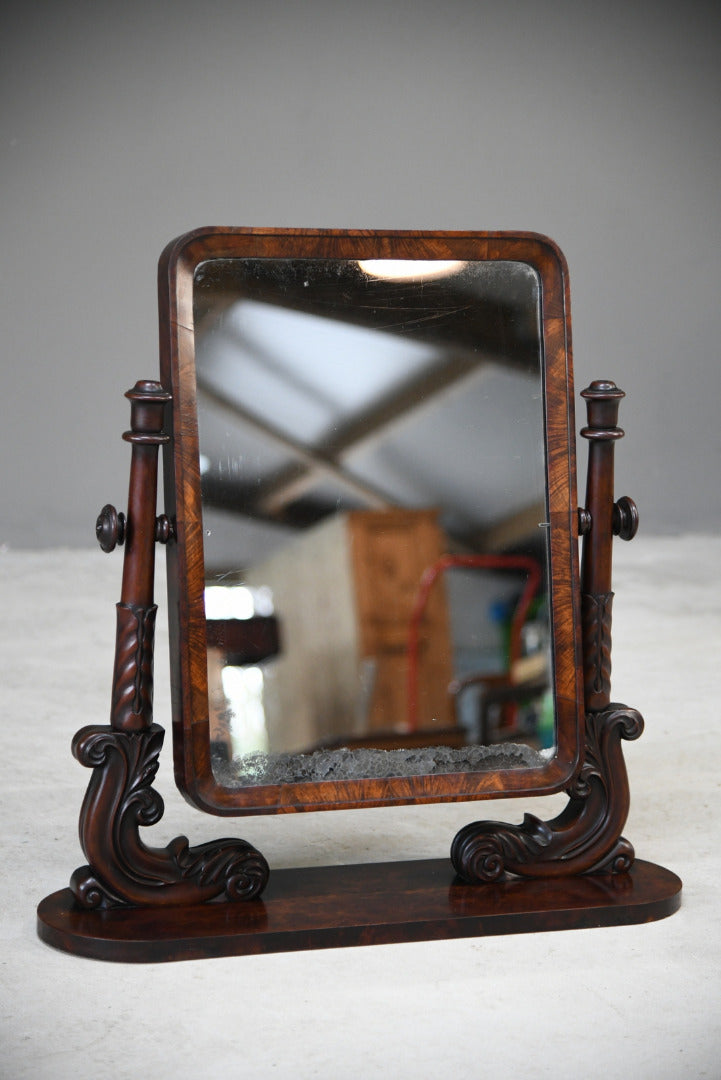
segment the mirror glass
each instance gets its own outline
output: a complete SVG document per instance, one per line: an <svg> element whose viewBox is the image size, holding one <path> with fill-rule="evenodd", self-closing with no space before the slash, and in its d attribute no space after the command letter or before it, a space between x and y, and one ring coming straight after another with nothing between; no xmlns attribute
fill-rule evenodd
<svg viewBox="0 0 721 1080"><path fill-rule="evenodd" d="M208 689L212 770L220 783L239 786L534 767L548 759L556 737L548 595L548 528L539 275L523 262L248 258L211 258L196 266L192 283L203 531Z"/></svg>

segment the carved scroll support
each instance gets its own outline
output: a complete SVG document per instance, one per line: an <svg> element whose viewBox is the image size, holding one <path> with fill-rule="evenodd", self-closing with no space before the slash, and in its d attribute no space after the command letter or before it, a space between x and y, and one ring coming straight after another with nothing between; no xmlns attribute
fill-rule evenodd
<svg viewBox="0 0 721 1080"><path fill-rule="evenodd" d="M581 393L587 404L588 424L580 433L589 441L586 505L579 513L579 530L583 537L581 596L585 711L585 735L581 770L567 791L570 800L560 815L547 823L528 813L520 826L488 821L477 822L464 827L454 839L450 855L457 873L470 883L495 881L507 873L530 877L557 877L603 871L617 873L630 869L634 860L633 846L621 836L631 800L620 741L638 738L643 729L643 719L637 711L611 702L611 576L613 536L631 539L637 530L638 515L634 502L626 496L614 504L614 443L625 434L617 425L620 400L626 395L611 382L598 380Z"/></svg>
<svg viewBox="0 0 721 1080"><path fill-rule="evenodd" d="M460 830L453 842L451 856L456 872L468 882L491 882L508 873L529 877L555 877L603 871L618 872L629 870L634 860L633 846L620 835L629 810L629 787L621 746L621 739L633 740L643 732L643 719L637 711L621 705L611 705L603 711L587 714L585 760L579 776L567 791L569 802L560 815L547 823L528 813L520 826L489 821L473 823Z"/></svg>
<svg viewBox="0 0 721 1080"><path fill-rule="evenodd" d="M263 856L243 840L221 839L191 849L185 836L176 837L165 849L148 848L140 839L138 827L154 825L163 815L163 798L152 787L165 732L156 724L141 732L116 731L106 726L89 726L78 732L73 743L74 756L93 771L80 816L80 841L89 864L76 870L70 882L77 901L86 908L105 908L122 904L171 906L201 903L212 899L243 900L260 895L268 879L268 866Z"/></svg>
<svg viewBox="0 0 721 1080"><path fill-rule="evenodd" d="M153 596L156 541L167 542L173 533L165 516L156 517L158 447L169 439L163 431L163 411L171 396L155 381L141 381L125 395L131 400L131 429L122 436L133 445L127 518L108 506L102 510L95 529L104 551L124 542L125 552L121 599L117 607L117 628L110 725L85 727L74 737L73 753L80 762L93 770L80 815L79 836L88 864L75 871L70 882L78 904L89 909L125 905L192 905L216 899L239 900L259 896L270 875L265 858L244 840L221 839L191 849L186 838L179 836L163 849L147 847L140 838L140 826L151 826L162 818L163 800L152 787L163 742L164 730L152 722L155 607Z"/></svg>

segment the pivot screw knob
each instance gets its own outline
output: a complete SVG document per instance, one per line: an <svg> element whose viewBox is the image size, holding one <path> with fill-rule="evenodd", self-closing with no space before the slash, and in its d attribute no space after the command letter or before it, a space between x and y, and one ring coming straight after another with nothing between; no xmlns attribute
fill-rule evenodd
<svg viewBox="0 0 721 1080"><path fill-rule="evenodd" d="M101 549L107 553L112 552L117 545L122 545L125 538L126 517L122 512L118 513L113 505L107 504L102 509L96 521L96 536Z"/></svg>
<svg viewBox="0 0 721 1080"><path fill-rule="evenodd" d="M637 532L639 524L639 513L634 500L627 496L623 496L614 504L613 513L613 533L626 541L633 539Z"/></svg>

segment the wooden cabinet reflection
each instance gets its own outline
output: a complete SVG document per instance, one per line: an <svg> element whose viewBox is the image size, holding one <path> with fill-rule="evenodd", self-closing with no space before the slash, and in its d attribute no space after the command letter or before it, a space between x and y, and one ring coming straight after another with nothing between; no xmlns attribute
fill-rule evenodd
<svg viewBox="0 0 721 1080"><path fill-rule="evenodd" d="M227 701L222 690L222 669L229 664L252 663L273 656L273 662L264 667L263 706L270 752L302 752L335 745L393 745L400 735L402 745L409 745L406 669L409 622L421 575L444 551L444 539L434 510L390 510L342 513L309 530L272 557L247 571L246 585L270 587L280 626L281 645L278 649L278 624L259 619L249 620L246 658L241 660L226 632L242 636L242 620L208 621L208 670L214 744L231 741ZM454 729L448 687L454 677L448 607L444 590L439 587L430 600L421 626L418 684L418 714L421 720L411 742L436 742L442 730L445 742L463 739Z"/></svg>

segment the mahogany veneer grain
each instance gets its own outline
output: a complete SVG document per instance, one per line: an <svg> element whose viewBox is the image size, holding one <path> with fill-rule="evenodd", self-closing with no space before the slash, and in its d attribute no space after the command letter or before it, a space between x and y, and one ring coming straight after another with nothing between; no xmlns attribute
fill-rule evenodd
<svg viewBox="0 0 721 1080"><path fill-rule="evenodd" d="M563 790L581 768L584 714L576 484L575 424L568 269L563 254L549 238L530 232L452 232L206 227L181 236L166 246L158 266L161 385L173 395L164 420L171 441L163 459L166 516L174 523L174 542L168 545L167 556L174 765L177 787L193 805L209 813L228 816L495 798L504 795L541 795ZM542 767L379 779L358 779L238 788L224 786L213 774L208 699L204 601L205 581L196 392L193 287L195 269L208 259L260 258L363 259L412 259L522 262L535 270L540 284L542 369L546 411L546 454L557 746L555 755Z"/></svg>
<svg viewBox="0 0 721 1080"><path fill-rule="evenodd" d="M670 916L680 907L681 883L675 874L654 864L638 860L628 873L587 875L563 879L513 879L483 886L466 885L454 873L447 859L274 870L262 899L241 903L214 903L178 908L119 908L102 911L81 910L68 888L43 899L38 909L38 934L46 943L75 954L110 961L157 962L249 954L472 937L644 923Z"/></svg>

